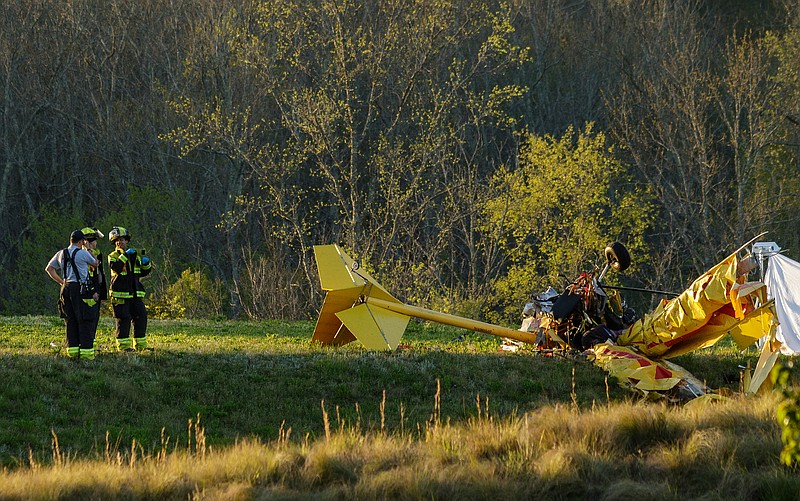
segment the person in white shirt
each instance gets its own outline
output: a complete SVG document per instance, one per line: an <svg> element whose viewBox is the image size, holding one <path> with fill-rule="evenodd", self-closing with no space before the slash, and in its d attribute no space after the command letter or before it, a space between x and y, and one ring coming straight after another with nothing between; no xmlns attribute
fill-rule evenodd
<svg viewBox="0 0 800 501"><path fill-rule="evenodd" d="M84 234L79 230L74 230L70 236L70 246L57 252L48 263L45 270L52 280L61 286L59 309L62 317L65 321L67 343L68 349L67 353L70 358L94 359L94 336L91 322L92 314L82 296L98 296L87 287L89 282L89 268L98 266L99 262L90 252L82 248L85 238ZM93 299L98 300L99 296Z"/></svg>

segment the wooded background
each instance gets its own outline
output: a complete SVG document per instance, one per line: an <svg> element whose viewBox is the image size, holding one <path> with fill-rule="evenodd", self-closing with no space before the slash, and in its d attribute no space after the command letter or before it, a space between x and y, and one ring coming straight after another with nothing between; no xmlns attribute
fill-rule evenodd
<svg viewBox="0 0 800 501"><path fill-rule="evenodd" d="M158 267L149 281L151 312L158 316L313 318L321 303L312 246L338 242L401 299L443 311L514 324L527 298L551 285L561 289L576 273L602 263L604 245L618 239L630 248L634 265L609 279L630 286L680 290L723 256L764 230L796 259L800 241L800 15L796 1L470 0L8 0L0 3L0 302L3 314L54 313L57 290L42 269L76 227L125 225L133 234L132 246L145 249ZM629 298L645 310L658 298Z"/></svg>

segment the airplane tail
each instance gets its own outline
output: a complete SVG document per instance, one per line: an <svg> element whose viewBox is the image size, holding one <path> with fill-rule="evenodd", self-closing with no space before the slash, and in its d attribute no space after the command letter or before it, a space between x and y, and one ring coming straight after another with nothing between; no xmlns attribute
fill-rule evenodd
<svg viewBox="0 0 800 501"><path fill-rule="evenodd" d="M335 245L314 246L314 250L322 289L328 291L311 341L326 345L340 346L357 339L367 348L373 350L395 350L410 318L379 307L367 305L366 298L374 296L391 302L400 303L364 270L360 269L359 264Z"/></svg>
<svg viewBox="0 0 800 501"><path fill-rule="evenodd" d="M359 263L346 254L336 244L313 247L319 272L321 288L327 292L311 341L326 345L341 346L357 339L369 350L394 350L398 345L411 317L419 318L497 336L506 337L533 344L536 338L533 334L404 304L389 293L368 273L360 268Z"/></svg>

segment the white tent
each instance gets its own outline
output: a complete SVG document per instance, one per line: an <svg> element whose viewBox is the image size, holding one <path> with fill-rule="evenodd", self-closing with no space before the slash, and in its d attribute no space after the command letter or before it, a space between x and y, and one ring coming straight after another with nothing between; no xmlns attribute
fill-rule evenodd
<svg viewBox="0 0 800 501"><path fill-rule="evenodd" d="M783 343L782 353L790 355L800 355L800 263L780 254L774 254L769 257L764 281L767 285L769 296L775 299L776 310L780 325L777 331L777 339Z"/></svg>

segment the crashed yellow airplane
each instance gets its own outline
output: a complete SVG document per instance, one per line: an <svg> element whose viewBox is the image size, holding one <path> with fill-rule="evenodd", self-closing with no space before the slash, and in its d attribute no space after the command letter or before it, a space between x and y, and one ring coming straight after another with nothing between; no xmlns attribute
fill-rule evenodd
<svg viewBox="0 0 800 501"><path fill-rule="evenodd" d="M605 249L609 264L597 277L594 272L584 273L563 293L542 297L530 311L526 304L527 316L520 331L404 304L393 296L336 245L314 246L322 290L327 292L311 342L339 346L357 340L370 350L395 350L409 321L413 317L493 335L543 348L570 348L582 351L623 385L648 396L665 397L671 400L688 400L707 394L707 388L689 373L667 359L715 344L729 334L742 350L764 337L762 353L754 372L745 376L745 393L755 393L765 380L778 355L780 343L775 340L776 319L774 302L768 299L764 283L744 281L755 263L750 256L739 257L744 245L697 279L684 292L670 300L663 300L653 312L631 323L624 320L619 297L614 288L601 285L601 279L608 269L624 269L630 264L627 252L621 244L615 242Z"/></svg>

